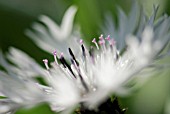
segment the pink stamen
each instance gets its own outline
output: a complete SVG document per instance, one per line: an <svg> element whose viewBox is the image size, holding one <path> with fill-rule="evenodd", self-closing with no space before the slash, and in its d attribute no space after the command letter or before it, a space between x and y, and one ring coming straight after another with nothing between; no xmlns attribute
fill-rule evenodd
<svg viewBox="0 0 170 114"><path fill-rule="evenodd" d="M47 59L43 59L44 64L45 63L48 63L48 60Z"/></svg>
<svg viewBox="0 0 170 114"><path fill-rule="evenodd" d="M55 56L57 55L57 51L55 49L53 52L54 57Z"/></svg>
<svg viewBox="0 0 170 114"><path fill-rule="evenodd" d="M99 45L103 45L104 44L103 41L100 40L99 43Z"/></svg>
<svg viewBox="0 0 170 114"><path fill-rule="evenodd" d="M43 61L47 70L49 70L48 61L47 59L43 59Z"/></svg>
<svg viewBox="0 0 170 114"><path fill-rule="evenodd" d="M116 43L117 42L113 39L111 39L109 43L111 44L109 45L115 45Z"/></svg>
<svg viewBox="0 0 170 114"><path fill-rule="evenodd" d="M92 41L96 46L99 51L99 47L97 43L95 37Z"/></svg>
<svg viewBox="0 0 170 114"><path fill-rule="evenodd" d="M111 41L110 35L108 35L105 39L109 41L110 39Z"/></svg>
<svg viewBox="0 0 170 114"><path fill-rule="evenodd" d="M58 62L56 56L57 58L57 51L55 49L53 52L55 62L58 66Z"/></svg>
<svg viewBox="0 0 170 114"><path fill-rule="evenodd" d="M60 57L64 57L64 53L62 52L61 51Z"/></svg>
<svg viewBox="0 0 170 114"><path fill-rule="evenodd" d="M103 34L101 34L99 38L101 40L105 39L103 38Z"/></svg>
<svg viewBox="0 0 170 114"><path fill-rule="evenodd" d="M96 43L96 39L95 38L91 41L94 43Z"/></svg>
<svg viewBox="0 0 170 114"><path fill-rule="evenodd" d="M102 33L100 37L99 36L100 41L99 39L99 46L100 44L103 49L104 50L106 50L105 42L105 38L104 40Z"/></svg>
<svg viewBox="0 0 170 114"><path fill-rule="evenodd" d="M83 40L81 38L79 42L81 44L83 44Z"/></svg>
<svg viewBox="0 0 170 114"><path fill-rule="evenodd" d="M105 44L105 40L99 40L99 44L101 45Z"/></svg>

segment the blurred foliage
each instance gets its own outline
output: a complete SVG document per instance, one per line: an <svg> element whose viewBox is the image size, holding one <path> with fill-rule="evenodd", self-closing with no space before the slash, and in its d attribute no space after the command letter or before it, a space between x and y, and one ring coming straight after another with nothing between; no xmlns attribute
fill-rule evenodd
<svg viewBox="0 0 170 114"><path fill-rule="evenodd" d="M16 114L56 114L54 112L50 110L50 107L46 104L40 104L40 105L33 107L25 109L22 109L16 112Z"/></svg>
<svg viewBox="0 0 170 114"><path fill-rule="evenodd" d="M164 114L164 108L166 100L167 99L170 92L170 76L169 78L170 71L165 71L165 72L161 74L156 74L159 76L155 76L153 77L149 80L147 82L141 89L131 96L126 98L123 98L122 101L125 106L129 108L128 109L127 114Z"/></svg>
<svg viewBox="0 0 170 114"><path fill-rule="evenodd" d="M117 5L123 8L127 13L131 6L134 0L109 0L103 1L105 0L0 0L0 47L3 51L7 51L9 47L13 46L23 50L37 60L41 65L43 57L48 57L48 54L41 50L28 38L24 34L24 30L30 27L33 22L37 21L38 16L42 14L48 15L50 17L54 20L59 24L60 23L65 10L71 5L73 4L77 6L78 10L75 21L76 24L80 25L82 33L82 37L87 41L91 40L94 36L95 37L99 36L100 32L100 28L104 20L104 16L108 13L112 13L114 19L116 16L116 11ZM133 95L126 98L121 98L122 104L124 107L128 107L128 111L127 114L164 114L164 108L166 104L165 102L169 95L170 97L170 75L169 77L170 72L164 72L164 74L155 77L151 79L138 91ZM152 4L160 4L160 10L159 14L166 12L170 15L170 10L169 3L170 5L170 0L139 0L139 3L141 3L146 11L150 14L152 9ZM22 109L17 112L17 114L54 114L46 104L44 104L28 109Z"/></svg>

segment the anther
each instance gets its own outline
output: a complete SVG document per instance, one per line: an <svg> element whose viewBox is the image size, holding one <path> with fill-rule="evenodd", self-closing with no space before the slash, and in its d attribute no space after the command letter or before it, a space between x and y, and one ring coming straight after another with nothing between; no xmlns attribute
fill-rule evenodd
<svg viewBox="0 0 170 114"><path fill-rule="evenodd" d="M108 35L105 39L109 41L111 40L110 35Z"/></svg>
<svg viewBox="0 0 170 114"><path fill-rule="evenodd" d="M79 65L79 64L74 55L70 47L69 49L68 49L70 54L72 58L75 62L78 67Z"/></svg>
<svg viewBox="0 0 170 114"><path fill-rule="evenodd" d="M105 50L105 38L104 40L102 33L99 38L99 45L103 46Z"/></svg>
<svg viewBox="0 0 170 114"><path fill-rule="evenodd" d="M105 43L105 41L103 40L99 40L99 44L102 45L106 44Z"/></svg>
<svg viewBox="0 0 170 114"><path fill-rule="evenodd" d="M105 41L106 40L103 39L99 40L99 45L103 48L104 52L106 50Z"/></svg>
<svg viewBox="0 0 170 114"><path fill-rule="evenodd" d="M92 44L93 42L96 46L99 51L99 47L97 43L95 38L92 40Z"/></svg>
<svg viewBox="0 0 170 114"><path fill-rule="evenodd" d="M81 38L79 42L82 46L83 43L83 40Z"/></svg>
<svg viewBox="0 0 170 114"><path fill-rule="evenodd" d="M101 34L99 38L101 40L105 39L103 38L103 34Z"/></svg>
<svg viewBox="0 0 170 114"><path fill-rule="evenodd" d="M55 62L58 66L57 55L57 51L55 49L53 52Z"/></svg>
<svg viewBox="0 0 170 114"><path fill-rule="evenodd" d="M116 51L115 60L117 61L119 58L119 53L120 52Z"/></svg>
<svg viewBox="0 0 170 114"><path fill-rule="evenodd" d="M79 76L82 84L86 91L87 91L88 93L89 89L82 76L79 71Z"/></svg>
<svg viewBox="0 0 170 114"><path fill-rule="evenodd" d="M84 59L86 58L85 49L84 45L82 43L81 47Z"/></svg>
<svg viewBox="0 0 170 114"><path fill-rule="evenodd" d="M53 52L54 57L55 56L57 56L57 51L55 49Z"/></svg>
<svg viewBox="0 0 170 114"><path fill-rule="evenodd" d="M60 54L60 58L64 57L64 53L62 51Z"/></svg>
<svg viewBox="0 0 170 114"><path fill-rule="evenodd" d="M113 39L111 39L109 43L111 44L109 45L113 45L112 46L116 44L116 41Z"/></svg>
<svg viewBox="0 0 170 114"><path fill-rule="evenodd" d="M43 61L47 70L49 70L48 61L47 59L43 59Z"/></svg>
<svg viewBox="0 0 170 114"><path fill-rule="evenodd" d="M94 63L94 50L92 46L91 47L89 51L89 54L91 58L93 63Z"/></svg>
<svg viewBox="0 0 170 114"><path fill-rule="evenodd" d="M68 69L74 77L75 79L76 77L72 70L70 66L66 61L64 57L61 57L60 60L64 67L67 68L68 68Z"/></svg>
<svg viewBox="0 0 170 114"><path fill-rule="evenodd" d="M64 67L65 69L66 67L66 66L63 60L64 57L60 55L60 58L59 59L61 63Z"/></svg>

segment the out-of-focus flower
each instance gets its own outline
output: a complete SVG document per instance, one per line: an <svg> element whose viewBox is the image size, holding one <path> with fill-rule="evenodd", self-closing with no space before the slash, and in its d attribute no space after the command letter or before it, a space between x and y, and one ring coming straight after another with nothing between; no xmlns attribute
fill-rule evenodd
<svg viewBox="0 0 170 114"><path fill-rule="evenodd" d="M75 49L76 49L76 45L71 45L74 44L76 42L76 38L80 37L79 36L79 33L74 32L73 27L74 18L77 10L78 9L74 6L70 6L72 7L69 7L67 11L66 11L64 15L60 26L58 25L51 19L47 16L43 15L39 17L39 21L42 23L34 23L32 27L34 29L32 30L26 30L26 35L27 35L42 49L50 53L55 49L57 48L58 49L62 52L66 53L66 47L69 46Z"/></svg>
<svg viewBox="0 0 170 114"><path fill-rule="evenodd" d="M169 32L170 28L169 21L170 23L170 18L166 15L158 19L156 23L154 22L156 14L157 7L154 7L154 14L148 19L142 11L140 14L140 18L137 16L138 8L135 4L130 14L131 15L127 17L122 10L119 10L119 21L118 28L115 27L113 23L106 26L105 30L105 34L109 31L114 34L105 37L102 35L97 39L93 39L94 46L87 48L81 38L76 45L72 41L73 39L68 40L68 36L70 35L70 25L72 29L72 24L67 24L66 29L66 35L62 32L64 35L61 36L55 32L56 28L54 23L46 17L41 20L46 23L48 28L46 32L45 26L37 25L33 28L40 34L34 34L29 30L29 34L34 37L39 37L44 39L35 39L37 44L42 48L48 51L54 50L53 54L54 58L54 62L49 65L47 59L43 59L46 69L46 73L42 72L45 71L31 58L22 52L16 49L11 49L10 54L6 57L11 61L18 66L9 65L3 58L0 62L3 68L9 73L1 72L0 85L0 91L4 96L8 98L7 101L1 101L4 106L13 106L12 103L18 103L20 107L26 105L22 101L26 99L30 103L34 104L45 101L49 103L53 111L60 111L71 112L79 103L81 108L85 109L95 109L113 94L114 95L126 95L132 92L128 84L135 79L142 75L150 74L150 70L148 68L152 71L158 68L163 68L165 67L163 63L158 61L164 59L168 54L170 48L166 46L169 44L170 35ZM46 86L35 81L33 76L37 75L41 75L47 82ZM69 20L67 17L71 12L71 23L75 14L75 10L72 6L66 13L63 20ZM74 46L78 45L76 48L67 46L63 48L60 44L56 51L57 41L64 45L65 41L69 42ZM68 55L70 56L70 62L67 61ZM81 54L77 54L77 50L80 50ZM65 59L65 53L61 53L68 51ZM17 108L11 108L11 112ZM2 109L6 111L6 107ZM106 21L110 23L112 21ZM55 37L58 40L54 40ZM119 113L122 114L121 110Z"/></svg>
<svg viewBox="0 0 170 114"><path fill-rule="evenodd" d="M133 6L132 4L132 8L129 14L127 16L125 13L121 8L118 8L118 21L117 25L116 22L115 24L110 14L106 15L106 19L104 25L103 27L102 25L102 30L105 35L110 34L115 40L117 44L117 48L120 52L120 53L124 51L126 49L127 45L126 43L128 34L131 34L137 37L137 38L141 43L142 34L147 25L151 27L153 32L154 33L151 42L153 42L157 40L161 40L161 45L165 46L164 47L163 50L166 46L166 49L163 51L162 49L159 53L156 58L157 58L155 61L155 59L148 69L145 68L147 73L144 72L140 73L142 80L141 78L139 83L143 83L141 80L145 81L149 76L153 75L152 73L161 71L162 70L166 68L169 68L169 64L162 61L165 58L169 57L170 53L170 46L169 42L170 34L169 32L170 28L170 23L169 25L170 20L169 16L166 14L160 17L155 21L156 16L159 6L157 6L153 5L153 12L151 17L146 16L143 9L141 8L135 3ZM145 51L146 50L148 46L144 46L146 47ZM155 69L159 69L160 70L155 70ZM140 55L141 54L137 55L140 56Z"/></svg>
<svg viewBox="0 0 170 114"><path fill-rule="evenodd" d="M33 79L29 78L30 74L27 74L27 71L25 72L18 68L12 65L10 65L3 57L1 52L0 55L0 60L1 66L5 69L4 71L0 71L0 88L1 96L4 98L0 98L0 114L11 114L15 112L18 108L25 107L31 107L37 104L45 101L44 98L46 97L43 95L43 91L38 87L36 83ZM13 70L13 68L15 69L19 69L17 70ZM29 75L28 77L26 76Z"/></svg>

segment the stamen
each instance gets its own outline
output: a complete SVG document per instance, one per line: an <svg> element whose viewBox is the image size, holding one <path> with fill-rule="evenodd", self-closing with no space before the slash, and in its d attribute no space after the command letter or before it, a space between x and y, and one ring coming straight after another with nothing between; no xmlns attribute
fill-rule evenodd
<svg viewBox="0 0 170 114"><path fill-rule="evenodd" d="M83 56L84 57L82 57L84 61L85 65L85 69L87 72L87 66L86 57L86 53L84 45L83 44L81 45Z"/></svg>
<svg viewBox="0 0 170 114"><path fill-rule="evenodd" d="M85 48L83 44L83 40L81 38L80 41L79 41L81 45L82 52L85 59Z"/></svg>
<svg viewBox="0 0 170 114"><path fill-rule="evenodd" d="M109 43L109 44L113 46L114 44L115 46L116 41L112 38L111 40L110 35L109 35L105 38Z"/></svg>
<svg viewBox="0 0 170 114"><path fill-rule="evenodd" d="M60 58L63 57L64 57L64 53L62 52L61 51Z"/></svg>
<svg viewBox="0 0 170 114"><path fill-rule="evenodd" d="M103 34L101 34L99 38L101 40L105 39L103 38Z"/></svg>
<svg viewBox="0 0 170 114"><path fill-rule="evenodd" d="M76 60L71 59L71 62L77 71L78 73L79 71L79 65L78 67L75 61Z"/></svg>
<svg viewBox="0 0 170 114"><path fill-rule="evenodd" d="M85 48L83 44L82 43L81 47L84 59L86 58Z"/></svg>
<svg viewBox="0 0 170 114"><path fill-rule="evenodd" d="M87 92L89 92L89 91L88 87L83 78L81 74L80 73L79 71L79 76L82 84Z"/></svg>
<svg viewBox="0 0 170 114"><path fill-rule="evenodd" d="M54 57L55 56L57 55L57 51L55 49L53 52Z"/></svg>
<svg viewBox="0 0 170 114"><path fill-rule="evenodd" d="M110 45L115 45L116 43L117 42L113 39L110 40Z"/></svg>
<svg viewBox="0 0 170 114"><path fill-rule="evenodd" d="M55 49L53 52L55 62L58 66L57 55L57 51Z"/></svg>
<svg viewBox="0 0 170 114"><path fill-rule="evenodd" d="M82 46L83 43L83 40L81 38L79 42Z"/></svg>
<svg viewBox="0 0 170 114"><path fill-rule="evenodd" d="M99 51L99 47L97 43L95 38L92 40L92 44L93 42L96 46Z"/></svg>
<svg viewBox="0 0 170 114"><path fill-rule="evenodd" d="M66 61L64 57L61 57L60 60L64 67L67 68L68 68L68 69L74 77L75 79L76 77L72 70L70 66Z"/></svg>
<svg viewBox="0 0 170 114"><path fill-rule="evenodd" d="M103 40L99 40L99 45L104 45L105 43L105 41Z"/></svg>
<svg viewBox="0 0 170 114"><path fill-rule="evenodd" d="M77 66L79 66L79 64L74 55L71 49L72 48L69 48L69 52L72 58L76 63Z"/></svg>
<svg viewBox="0 0 170 114"><path fill-rule="evenodd" d="M104 45L105 43L105 39L103 38L103 34L101 34L99 38L99 43L100 45Z"/></svg>
<svg viewBox="0 0 170 114"><path fill-rule="evenodd" d="M77 71L78 75L80 78L80 80L83 86L87 92L89 91L88 87L83 78L81 74L81 72L79 66L78 67L73 59L71 59L72 64L73 64Z"/></svg>
<svg viewBox="0 0 170 114"><path fill-rule="evenodd" d="M83 78L80 72L79 65L79 64L76 59L71 49L72 48L69 48L69 52L72 57L71 61L73 65L74 65L78 72L78 74L82 83L82 84L87 92L89 91L89 90L84 80L83 79ZM71 68L66 62L64 58L65 57L61 57L64 59L61 59L61 61L64 65L65 63L65 66L69 67L68 68L75 78L76 78L76 77L73 72ZM85 47L83 45L82 40L80 41L82 50L83 54L84 52L83 56L85 56Z"/></svg>
<svg viewBox="0 0 170 114"><path fill-rule="evenodd" d="M48 61L47 59L43 59L43 61L47 70L49 70Z"/></svg>
<svg viewBox="0 0 170 114"><path fill-rule="evenodd" d="M99 41L99 45L102 46L104 51L106 50L105 41L105 39L104 39L102 34L99 38L100 40Z"/></svg>
<svg viewBox="0 0 170 114"><path fill-rule="evenodd" d="M89 54L92 60L92 63L94 63L94 50L92 46L91 47L89 51Z"/></svg>
<svg viewBox="0 0 170 114"><path fill-rule="evenodd" d="M64 67L65 69L66 67L66 65L64 63L62 58L64 58L64 56L63 52L61 53L60 54L60 58L59 59L61 63Z"/></svg>
<svg viewBox="0 0 170 114"><path fill-rule="evenodd" d="M119 53L120 52L116 51L115 60L117 61L119 58Z"/></svg>
<svg viewBox="0 0 170 114"><path fill-rule="evenodd" d="M110 35L108 35L105 39L109 41L111 40Z"/></svg>
<svg viewBox="0 0 170 114"><path fill-rule="evenodd" d="M93 57L95 55L93 54L94 50L92 46L91 45L89 52L90 56Z"/></svg>

